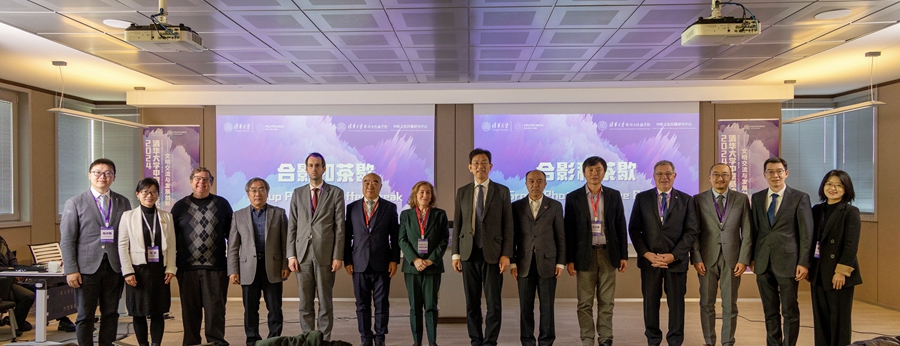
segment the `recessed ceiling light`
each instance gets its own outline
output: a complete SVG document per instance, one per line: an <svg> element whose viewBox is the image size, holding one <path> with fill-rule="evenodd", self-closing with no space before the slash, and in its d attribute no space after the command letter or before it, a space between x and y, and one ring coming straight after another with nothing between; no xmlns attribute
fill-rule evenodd
<svg viewBox="0 0 900 346"><path fill-rule="evenodd" d="M830 10L819 13L815 15L815 18L821 20L831 20L840 18L848 15L854 12L850 9L833 9L835 10Z"/></svg>
<svg viewBox="0 0 900 346"><path fill-rule="evenodd" d="M127 28L133 24L130 22L117 19L106 19L102 22L106 25L111 27L123 29Z"/></svg>

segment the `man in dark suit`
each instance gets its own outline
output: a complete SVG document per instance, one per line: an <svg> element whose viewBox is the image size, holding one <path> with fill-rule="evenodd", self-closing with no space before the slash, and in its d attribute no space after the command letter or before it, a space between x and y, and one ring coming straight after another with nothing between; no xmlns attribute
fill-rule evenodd
<svg viewBox="0 0 900 346"><path fill-rule="evenodd" d="M320 153L309 153L306 159L306 169L309 179L309 184L296 188L293 192L290 210L287 251L289 269L297 273L300 307L300 324L303 333L316 329L323 331L325 340L330 340L333 327L333 288L336 271L343 267L345 226L344 211L344 193L342 189L324 182L323 175L326 170L325 159ZM319 311L316 317L315 302L317 295Z"/></svg>
<svg viewBox="0 0 900 346"><path fill-rule="evenodd" d="M526 186L528 190L528 196L512 203L514 222L514 255L511 266L511 274L517 280L520 303L520 338L522 345L533 346L537 343L534 336L534 303L536 290L540 303L540 320L538 342L541 346L551 346L556 339L554 315L554 307L557 279L565 268L566 250L564 223L561 202L545 197L543 192L546 186L546 174L539 170L532 170L526 174Z"/></svg>
<svg viewBox="0 0 900 346"><path fill-rule="evenodd" d="M118 305L124 285L118 253L118 226L121 215L131 209L130 201L125 197L110 190L110 186L115 180L116 170L115 165L110 159L100 158L91 163L88 174L90 189L67 200L60 220L60 246L68 284L75 289L77 313L76 334L79 345L93 345L94 315L99 302L101 316L98 343L102 346L112 345L115 340L118 326Z"/></svg>
<svg viewBox="0 0 900 346"><path fill-rule="evenodd" d="M395 204L379 197L382 186L381 177L375 173L364 175L362 187L364 198L353 202L347 206L346 221L344 260L348 274L352 276L357 310L357 319L361 340L364 346L385 346L385 336L388 332L389 312L389 296L391 279L397 271L397 265L400 259L400 250L398 242L399 226L397 209ZM372 306L373 300L375 309L374 334L372 328Z"/></svg>
<svg viewBox="0 0 900 346"><path fill-rule="evenodd" d="M566 197L565 216L567 268L569 274L577 277L577 313L580 330L580 336L583 346L593 346L595 333L600 346L611 346L613 337L613 313L616 283L616 272L624 272L627 267L627 233L623 202L619 191L602 185L606 172L607 164L605 160L597 156L591 156L583 161L582 168L586 181L585 186L568 193ZM593 304L596 296L597 303L597 321L593 317Z"/></svg>
<svg viewBox="0 0 900 346"><path fill-rule="evenodd" d="M639 256L638 263L641 273L645 330L649 346L659 346L662 340L662 333L659 326L659 312L661 295L665 289L669 313L666 339L668 346L680 346L684 339L684 296L686 292L686 273L688 269L689 253L697 237L697 222L693 198L689 195L673 188L676 175L674 164L666 159L654 164L654 177L656 188L641 192L636 195L629 225L629 231L635 250Z"/></svg>
<svg viewBox="0 0 900 346"><path fill-rule="evenodd" d="M698 273L700 282L700 316L705 345L716 345L715 321L716 317L715 309L718 286L721 285L722 299L722 322L721 343L726 346L733 345L738 313L737 303L738 293L741 277L750 261L752 246L752 233L749 198L744 194L729 189L732 178L731 166L719 162L710 168L709 177L712 188L694 196L695 208L698 214L699 234L691 253L691 260Z"/></svg>
<svg viewBox="0 0 900 346"><path fill-rule="evenodd" d="M502 309L501 302L502 274L509 266L513 251L513 219L509 189L505 186L489 180L489 173L492 168L490 151L476 148L470 152L468 168L476 181L459 188L455 199L454 236L452 243L452 265L455 271L462 273L466 300L468 334L473 346L488 345L496 345L500 330ZM481 299L483 289L488 312L484 318L484 330L482 330Z"/></svg>
<svg viewBox="0 0 900 346"><path fill-rule="evenodd" d="M267 204L269 184L261 178L256 177L249 180L244 188L252 205L235 212L230 232L227 257L229 278L232 284L241 286L244 309L244 325L247 346L252 346L262 338L259 332L259 303L261 294L265 301L268 312L267 324L269 332L267 338L281 336L283 325L282 300L283 282L290 275L285 254L287 235L287 221L285 209Z"/></svg>
<svg viewBox="0 0 900 346"><path fill-rule="evenodd" d="M797 295L799 281L806 279L811 259L810 252L813 242L813 221L809 195L784 185L789 174L786 160L779 157L771 157L764 162L764 171L769 187L752 195L752 222L756 232L753 239L755 246L751 267L756 274L760 295L764 310L767 335L766 340L768 346L796 345L799 333L799 311ZM783 331L781 324L783 316Z"/></svg>

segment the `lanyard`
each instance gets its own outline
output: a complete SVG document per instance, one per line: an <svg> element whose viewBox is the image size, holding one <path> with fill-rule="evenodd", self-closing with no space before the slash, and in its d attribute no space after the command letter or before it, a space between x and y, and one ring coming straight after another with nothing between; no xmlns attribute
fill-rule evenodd
<svg viewBox="0 0 900 346"><path fill-rule="evenodd" d="M419 208L416 208L417 223L418 223L420 230L421 237L424 238L425 230L427 223L428 217L429 211L430 213L430 208L425 210L424 214L424 218L420 216Z"/></svg>
<svg viewBox="0 0 900 346"><path fill-rule="evenodd" d="M104 213L104 209L98 197L94 197L96 203L105 223L105 226L108 227L110 223L110 217L112 213L112 209L111 196L107 196L107 206L105 215Z"/></svg>
<svg viewBox="0 0 900 346"><path fill-rule="evenodd" d="M373 217L378 205L378 201L376 200L374 205L373 206L371 211L367 213L365 210L365 204L367 203L364 203L364 210L363 208L366 226L368 228L369 228L369 224L372 217Z"/></svg>
<svg viewBox="0 0 900 346"><path fill-rule="evenodd" d="M590 197L591 205L594 218L594 222L599 220L599 208L600 198L600 194L599 192L593 196Z"/></svg>
<svg viewBox="0 0 900 346"><path fill-rule="evenodd" d="M143 221L148 228L151 232L151 247L155 246L156 224L157 224L156 220L158 211L154 211L154 221L152 225L151 227L151 225L146 218L145 214L141 210L141 214Z"/></svg>

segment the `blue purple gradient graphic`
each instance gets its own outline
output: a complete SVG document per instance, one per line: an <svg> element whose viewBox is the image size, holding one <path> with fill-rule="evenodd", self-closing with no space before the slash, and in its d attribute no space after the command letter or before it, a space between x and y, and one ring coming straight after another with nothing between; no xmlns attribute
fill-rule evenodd
<svg viewBox="0 0 900 346"><path fill-rule="evenodd" d="M344 189L346 204L362 198L362 177L371 171L382 176L381 196L395 203L402 209L407 203L410 190L415 183L422 180L434 183L434 116L249 116L217 116L217 192L228 199L235 210L249 206L249 201L243 187L251 177L261 177L270 184L269 203L288 209L293 189L309 183L305 168L305 159L310 152L320 152L326 160L325 181Z"/></svg>
<svg viewBox="0 0 900 346"><path fill-rule="evenodd" d="M669 160L675 164L677 175L674 188L690 194L697 194L699 187L699 113L678 113L674 114L507 114L475 115L475 147L491 150L493 167L490 179L509 187L514 201L527 195L525 176L529 170L539 169L547 173L548 182L544 194L563 203L567 193L584 186L585 182L580 164L588 157L598 155L608 162L607 174L602 184L619 190L622 194L627 219L630 215L634 194L654 187L653 166L658 160Z"/></svg>

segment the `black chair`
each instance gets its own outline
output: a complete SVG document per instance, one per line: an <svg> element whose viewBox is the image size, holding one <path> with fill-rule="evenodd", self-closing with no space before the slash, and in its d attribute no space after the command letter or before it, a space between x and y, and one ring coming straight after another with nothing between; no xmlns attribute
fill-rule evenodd
<svg viewBox="0 0 900 346"><path fill-rule="evenodd" d="M16 279L13 277L2 277L0 280L0 311L6 311L9 315L9 324L11 328L12 342L17 341L17 327L15 314L14 312L16 305L12 298L11 291Z"/></svg>

